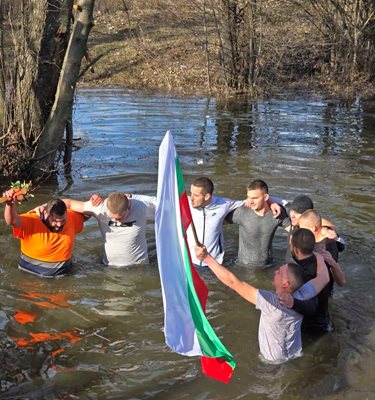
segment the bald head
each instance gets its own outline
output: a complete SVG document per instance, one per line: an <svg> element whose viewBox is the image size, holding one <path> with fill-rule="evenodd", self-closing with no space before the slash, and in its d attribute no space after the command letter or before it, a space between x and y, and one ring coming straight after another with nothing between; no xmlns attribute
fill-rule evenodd
<svg viewBox="0 0 375 400"><path fill-rule="evenodd" d="M299 219L299 227L301 228L305 228L313 231L313 232L318 230L321 228L322 224L322 220L320 215L315 210L311 209L309 210L308 210L303 213L302 214Z"/></svg>

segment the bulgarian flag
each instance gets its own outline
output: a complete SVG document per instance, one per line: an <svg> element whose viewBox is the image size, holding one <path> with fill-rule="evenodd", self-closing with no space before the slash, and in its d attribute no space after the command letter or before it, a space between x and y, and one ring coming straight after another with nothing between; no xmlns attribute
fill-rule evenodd
<svg viewBox="0 0 375 400"><path fill-rule="evenodd" d="M164 330L167 345L175 352L187 356L201 356L202 370L206 375L224 382L228 383L235 367L235 360L218 338L207 319L205 315L205 307L208 294L208 289L197 273L191 261L187 240L186 231L192 222L192 218L186 193L184 187L184 183L172 136L168 130L160 146L155 226L157 255L164 307L165 326Z"/></svg>

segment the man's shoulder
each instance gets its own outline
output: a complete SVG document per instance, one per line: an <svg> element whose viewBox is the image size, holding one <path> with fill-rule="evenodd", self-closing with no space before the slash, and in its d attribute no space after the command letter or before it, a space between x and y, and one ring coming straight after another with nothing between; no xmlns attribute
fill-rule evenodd
<svg viewBox="0 0 375 400"><path fill-rule="evenodd" d="M249 215L255 214L253 210L249 208L244 206L245 205L242 205L238 207L233 211L233 215L237 215L236 216L248 214Z"/></svg>
<svg viewBox="0 0 375 400"><path fill-rule="evenodd" d="M231 199L225 197L213 196L212 195L211 201L209 205L218 205L225 204L232 201Z"/></svg>
<svg viewBox="0 0 375 400"><path fill-rule="evenodd" d="M19 217L21 221L21 225L18 229L23 230L35 229L39 224L44 225L42 222L41 218L38 214L33 212L34 213L24 213L19 215Z"/></svg>
<svg viewBox="0 0 375 400"><path fill-rule="evenodd" d="M83 225L84 220L85 218L84 214L76 212L72 210L68 209L67 212L67 221L68 223L79 224Z"/></svg>
<svg viewBox="0 0 375 400"><path fill-rule="evenodd" d="M83 217L83 214L72 210L70 209L68 209L67 212L67 216L73 218L79 217Z"/></svg>
<svg viewBox="0 0 375 400"><path fill-rule="evenodd" d="M143 208L147 206L146 201L138 198L131 198L130 201L131 207Z"/></svg>
<svg viewBox="0 0 375 400"><path fill-rule="evenodd" d="M147 215L147 210L148 210L150 206L148 204L141 200L137 199L131 199L131 203L130 211L128 217L129 218L130 218L134 215L143 216L147 219L146 217Z"/></svg>
<svg viewBox="0 0 375 400"><path fill-rule="evenodd" d="M258 289L258 294L262 296L262 297L266 299L268 298L272 298L276 297L276 293L272 291L263 289Z"/></svg>
<svg viewBox="0 0 375 400"><path fill-rule="evenodd" d="M23 213L18 216L23 220L31 220L29 221L36 220L36 221L38 220L40 221L41 219L39 215L37 213L33 212L31 213Z"/></svg>
<svg viewBox="0 0 375 400"><path fill-rule="evenodd" d="M280 307L280 303L275 292L267 290L259 289L258 288L257 297L257 301L256 305L258 309L263 309L268 308L266 309L274 308L272 309L278 308Z"/></svg>

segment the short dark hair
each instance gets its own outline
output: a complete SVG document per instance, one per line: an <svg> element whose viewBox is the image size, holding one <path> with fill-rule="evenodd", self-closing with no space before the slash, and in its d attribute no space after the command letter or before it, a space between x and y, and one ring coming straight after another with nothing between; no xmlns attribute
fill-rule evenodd
<svg viewBox="0 0 375 400"><path fill-rule="evenodd" d="M293 291L294 291L301 287L304 282L304 278L303 271L302 267L295 263L288 263L288 275L289 273L294 276L294 281L291 286Z"/></svg>
<svg viewBox="0 0 375 400"><path fill-rule="evenodd" d="M305 255L314 253L313 252L315 247L315 238L313 233L308 229L302 228L297 228L293 233L291 239L291 244L298 249Z"/></svg>
<svg viewBox="0 0 375 400"><path fill-rule="evenodd" d="M212 181L208 178L206 177L199 177L193 181L192 185L203 189L204 194L206 194L208 193L212 195L214 191L214 185Z"/></svg>
<svg viewBox="0 0 375 400"><path fill-rule="evenodd" d="M63 216L66 214L67 210L66 204L65 204L63 200L55 198L50 200L49 200L46 206L46 210L48 214L48 215L53 214L57 215L58 216Z"/></svg>
<svg viewBox="0 0 375 400"><path fill-rule="evenodd" d="M300 214L304 212L309 209L313 209L314 207L312 200L307 196L305 195L299 195L293 200L291 205L291 209Z"/></svg>
<svg viewBox="0 0 375 400"><path fill-rule="evenodd" d="M265 193L269 193L268 185L263 180L259 179L255 180L254 180L247 186L247 190L255 190L259 189L265 192Z"/></svg>

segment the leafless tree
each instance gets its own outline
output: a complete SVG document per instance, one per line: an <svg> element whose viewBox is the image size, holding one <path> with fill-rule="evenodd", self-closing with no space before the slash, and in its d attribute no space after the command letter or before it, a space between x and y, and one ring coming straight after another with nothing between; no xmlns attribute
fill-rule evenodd
<svg viewBox="0 0 375 400"><path fill-rule="evenodd" d="M73 0L21 0L17 2L3 0L0 4L2 13L1 38L3 38L0 60L0 108L1 99L5 99L4 113L0 115L3 128L0 140L0 160L3 177L22 176L30 175L32 170L35 177L53 170L56 153L61 143L65 129L71 118L74 92L82 58L86 51L87 38L91 29L94 0L80 0L73 6Z"/></svg>
<svg viewBox="0 0 375 400"><path fill-rule="evenodd" d="M375 54L375 2L372 0L307 0L296 2L305 12L311 22L322 34L328 54L328 60L331 74L350 81L355 79L358 73L374 74Z"/></svg>

